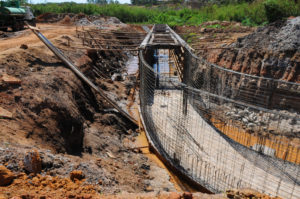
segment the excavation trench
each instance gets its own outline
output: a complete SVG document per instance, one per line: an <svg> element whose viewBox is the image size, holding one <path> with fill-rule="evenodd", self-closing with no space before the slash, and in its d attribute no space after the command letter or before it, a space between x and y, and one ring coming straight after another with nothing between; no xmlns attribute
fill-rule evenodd
<svg viewBox="0 0 300 199"><path fill-rule="evenodd" d="M34 46L29 45L29 50L17 48L6 54L0 60L0 70L20 78L23 84L16 86L11 86L1 83L0 93L1 107L13 113L15 120L0 119L0 136L3 141L0 145L0 164L7 165L15 172L27 172L18 163L22 161L28 151L37 150L42 160L42 169L41 174L68 178L72 170L82 170L85 175L86 182L98 185L103 193L118 193L122 190L133 193L139 193L147 191L158 191L162 190L175 191L174 185L170 182L170 176L166 170L140 151L130 149L140 146L138 135L137 126L117 111L103 98L82 81L47 49L40 41ZM132 81L122 81L122 75L127 73L124 68L129 55L125 53L116 51L100 53L100 57L96 57L94 53L65 45L61 35L51 41L68 59L73 61L80 71L125 111L130 96L128 92L133 86ZM100 71L107 75L106 79L102 77ZM117 77L113 81L112 77ZM145 145L144 141L141 145Z"/></svg>
<svg viewBox="0 0 300 199"><path fill-rule="evenodd" d="M119 100L121 98L115 96L111 91L104 91L107 96L111 99L116 99L115 103L125 111L131 116L138 126L138 130L139 134L136 138L135 146L134 149L137 149L149 159L157 166L165 170L168 174L173 185L177 191L188 191L190 192L203 191L203 189L199 189L199 187L189 185L189 182L177 176L176 171L172 170L170 167L165 165L166 162L161 155L154 151L150 149L154 149L150 145L140 117L139 108L139 88L138 84L139 78L139 60L137 54L127 54L126 62L122 70L111 72L111 79L121 83L121 85L125 85L127 91L126 92L127 96L125 97L127 101ZM168 55L162 55L160 61L164 62L163 73L168 73ZM98 62L99 57L98 59L95 55L90 57L93 61L94 64ZM99 86L105 90L107 90L107 86ZM133 128L129 121L128 128ZM127 79L124 81L122 80Z"/></svg>
<svg viewBox="0 0 300 199"><path fill-rule="evenodd" d="M139 110L139 96L137 82L139 71L139 63L138 56L131 56L126 63L127 74L129 79L135 82L134 86L131 90L129 98L129 102L127 106L128 113L138 122L139 130L139 134L137 140L138 147L143 147L140 149L144 155L154 162L160 167L166 170L170 176L170 180L174 185L177 191L187 191L192 192L201 191L197 187L189 185L187 181L179 177L169 166L166 166L165 161L161 155L155 152L150 144L146 134L145 129L141 120ZM168 55L162 55L159 60L163 62L163 72L166 73L168 69Z"/></svg>
<svg viewBox="0 0 300 199"><path fill-rule="evenodd" d="M140 103L139 98L142 91L139 87L140 83L139 59L136 54L121 50L111 51L107 50L99 51L90 49L86 51L63 42L63 37L59 36L50 39L69 60L73 61L80 71L116 105L127 114L122 114L104 97L77 76L55 57L42 44L33 46L29 44L29 49L14 49L3 54L0 53L0 71L21 78L22 84L18 86L9 86L0 82L0 98L1 106L13 113L15 119L9 120L0 119L0 136L3 141L0 145L0 164L7 165L7 167L15 172L28 172L17 164L23 160L26 151L38 150L42 160L42 168L41 175L48 175L68 178L72 170L82 170L85 175L87 183L99 185L102 193L119 193L124 191L133 193L167 191L199 191L206 192L207 190L192 187L185 181L183 177L173 170L172 165L164 164L168 162L149 142L145 128L143 119L140 114ZM174 80L181 79L180 66L176 65L176 54L166 50L148 51L148 55L144 57L157 74L157 79L163 79L162 75ZM169 109L178 98L175 94L168 91L168 81L162 82L166 87L160 90L154 91L161 97L156 100L174 96L174 100L153 104L156 112L157 124L163 124L163 119L168 118L168 122L159 127L163 130L168 125L176 128L174 121L181 109L174 109L176 114L163 115L158 112ZM229 137L231 131L226 134L223 123L211 117L209 121ZM77 44L82 42L74 36L75 27L73 27L72 38ZM168 157L174 158L174 166L178 163L178 156L172 154ZM182 107L183 103L179 102L174 108ZM177 151L182 150L181 143L179 141ZM186 133L182 131L178 133L178 138ZM145 103L151 103L151 99L146 98ZM156 81L149 81L149 85L157 83ZM165 130L160 134L173 132ZM207 135L200 141L207 139ZM182 163L189 164L188 160ZM152 71L149 79L153 77ZM188 120L193 123L198 121ZM154 60L160 62L155 64Z"/></svg>

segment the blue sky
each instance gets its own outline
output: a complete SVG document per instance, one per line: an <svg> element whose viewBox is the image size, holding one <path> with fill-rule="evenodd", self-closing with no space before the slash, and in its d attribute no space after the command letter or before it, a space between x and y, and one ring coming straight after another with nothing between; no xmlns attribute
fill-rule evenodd
<svg viewBox="0 0 300 199"><path fill-rule="evenodd" d="M86 0L29 0L30 3L39 3L54 2L59 2L57 3L62 2L68 2L72 1L78 3L86 3ZM130 3L130 0L117 0L121 3Z"/></svg>

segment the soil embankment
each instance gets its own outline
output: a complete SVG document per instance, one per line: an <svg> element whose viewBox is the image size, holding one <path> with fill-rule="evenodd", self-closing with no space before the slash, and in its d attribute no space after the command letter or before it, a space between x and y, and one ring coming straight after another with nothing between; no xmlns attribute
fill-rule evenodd
<svg viewBox="0 0 300 199"><path fill-rule="evenodd" d="M201 55L210 62L215 63L226 68L245 73L260 76L267 77L300 83L300 28L299 30L300 22L300 16L286 21L278 21L264 27L260 27L253 33L243 37L239 37L236 42L226 46L227 49L216 49L204 53Z"/></svg>
<svg viewBox="0 0 300 199"><path fill-rule="evenodd" d="M1 104L0 129L0 164L14 172L14 180L10 186L2 187L0 197L9 198L16 196L22 196L25 189L29 198L40 196L56 198L69 197L73 194L77 197L82 197L87 193L97 196L101 193L112 194L125 191L131 193L157 191L161 190L170 191L175 191L173 184L169 181L170 177L168 173L142 154L140 149L130 149L136 147L137 127L117 112L105 101L80 80L68 69L28 30L23 30L18 37L13 36L3 39L0 44L1 51L0 58L0 100ZM81 42L75 35L75 27L56 25L41 24L41 31L95 83L103 90L117 96L120 101L127 101L127 91L126 82L113 81L109 78L114 74L123 70L129 55L118 51L101 53L96 57L88 51L78 47ZM79 180L68 179L74 170L81 171L83 175ZM101 78L94 73L93 67L98 67L109 79ZM111 28L120 28L110 24Z"/></svg>

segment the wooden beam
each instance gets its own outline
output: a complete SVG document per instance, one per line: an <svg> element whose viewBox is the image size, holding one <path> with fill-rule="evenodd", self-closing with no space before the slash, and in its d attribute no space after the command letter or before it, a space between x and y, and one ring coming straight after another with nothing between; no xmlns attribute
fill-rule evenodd
<svg viewBox="0 0 300 199"><path fill-rule="evenodd" d="M208 50L221 49L235 49L237 48L233 48L231 47L232 48L228 47L227 48L225 47L216 47L214 48L193 48L196 50Z"/></svg>
<svg viewBox="0 0 300 199"><path fill-rule="evenodd" d="M85 47L79 47L76 49L85 49L89 50L102 51L136 51L140 50L136 48L129 49L123 48L125 49L106 49L100 48L102 49L97 48Z"/></svg>
<svg viewBox="0 0 300 199"><path fill-rule="evenodd" d="M118 41L125 42L140 41L141 43L142 39L139 40L135 39L129 40L131 39L110 39L98 38L94 38L95 40L100 41ZM91 38L84 38L87 39L93 39ZM78 38L82 38L84 37L80 37Z"/></svg>
<svg viewBox="0 0 300 199"><path fill-rule="evenodd" d="M99 48L103 48L102 47L93 37L89 31L87 31L87 32L94 41Z"/></svg>
<svg viewBox="0 0 300 199"><path fill-rule="evenodd" d="M144 39L139 48L141 49L145 49L153 32L154 28L154 26L153 26L149 33L147 35Z"/></svg>
<svg viewBox="0 0 300 199"><path fill-rule="evenodd" d="M88 30L91 32L103 33L107 33L120 34L132 34L143 35L147 35L147 33L135 32L126 32L112 31L104 31L93 29Z"/></svg>

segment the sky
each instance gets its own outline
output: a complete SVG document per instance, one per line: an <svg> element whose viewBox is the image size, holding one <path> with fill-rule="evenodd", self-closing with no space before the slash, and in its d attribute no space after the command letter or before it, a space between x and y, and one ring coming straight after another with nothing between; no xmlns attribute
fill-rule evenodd
<svg viewBox="0 0 300 199"><path fill-rule="evenodd" d="M85 3L88 1L84 0L27 0L31 3L44 3L49 2L53 3L53 2L57 3L64 2L69 2L73 1L71 2L81 3ZM118 0L121 4L126 3L130 3L130 0Z"/></svg>

